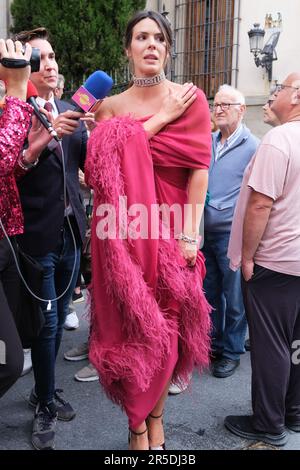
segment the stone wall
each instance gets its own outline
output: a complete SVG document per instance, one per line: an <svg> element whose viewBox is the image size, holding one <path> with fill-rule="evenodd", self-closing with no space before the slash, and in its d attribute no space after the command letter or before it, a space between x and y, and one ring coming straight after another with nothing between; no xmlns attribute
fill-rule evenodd
<svg viewBox="0 0 300 470"><path fill-rule="evenodd" d="M246 114L244 120L245 123L249 128L254 135L260 139L271 129L271 127L263 122L263 113L262 106L249 106L248 104Z"/></svg>

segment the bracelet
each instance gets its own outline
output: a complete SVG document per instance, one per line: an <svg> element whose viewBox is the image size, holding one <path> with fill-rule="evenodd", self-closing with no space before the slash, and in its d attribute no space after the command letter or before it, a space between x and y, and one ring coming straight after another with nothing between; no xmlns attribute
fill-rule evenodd
<svg viewBox="0 0 300 470"><path fill-rule="evenodd" d="M20 155L18 161L19 166L25 171L27 171L30 169L34 168L38 164L39 160L39 158L38 158L32 163L26 161L25 158L25 153L26 149L24 149Z"/></svg>
<svg viewBox="0 0 300 470"><path fill-rule="evenodd" d="M198 240L197 238L193 238L188 236L183 233L181 233L180 235L179 233L178 239L193 245L197 245L198 244Z"/></svg>

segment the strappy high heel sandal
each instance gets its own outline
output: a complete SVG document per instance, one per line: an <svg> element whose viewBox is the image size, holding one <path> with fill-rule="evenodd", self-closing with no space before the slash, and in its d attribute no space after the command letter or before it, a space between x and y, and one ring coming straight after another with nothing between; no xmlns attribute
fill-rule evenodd
<svg viewBox="0 0 300 470"><path fill-rule="evenodd" d="M164 441L163 443L158 446L149 446L149 450L156 451L162 450L166 450L165 443ZM163 414L163 411L159 416L155 416L151 414L149 414L146 420L146 422L148 425L147 421L149 420L149 418L157 419L162 418ZM162 420L162 425L163 423L163 418Z"/></svg>
<svg viewBox="0 0 300 470"><path fill-rule="evenodd" d="M130 446L131 440L131 434L136 435L134 436L139 436L145 434L148 430L147 426L146 429L144 431L140 432L136 432L129 428L128 441L128 446Z"/></svg>

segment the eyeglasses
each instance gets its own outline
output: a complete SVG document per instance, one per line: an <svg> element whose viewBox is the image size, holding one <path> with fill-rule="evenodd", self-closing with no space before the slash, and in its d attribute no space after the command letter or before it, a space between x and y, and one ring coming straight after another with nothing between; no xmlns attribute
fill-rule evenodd
<svg viewBox="0 0 300 470"><path fill-rule="evenodd" d="M265 104L266 107L266 105L270 107L271 107L272 103L275 101L275 98L272 98L268 100Z"/></svg>
<svg viewBox="0 0 300 470"><path fill-rule="evenodd" d="M218 108L219 106L222 111L226 111L229 110L230 106L242 105L240 104L242 103L215 103L211 105L210 104L210 109L214 111L216 111Z"/></svg>
<svg viewBox="0 0 300 470"><path fill-rule="evenodd" d="M286 88L290 88L295 90L299 90L299 87L296 87L288 85L280 84L276 84L275 87L275 92L279 92L284 89Z"/></svg>

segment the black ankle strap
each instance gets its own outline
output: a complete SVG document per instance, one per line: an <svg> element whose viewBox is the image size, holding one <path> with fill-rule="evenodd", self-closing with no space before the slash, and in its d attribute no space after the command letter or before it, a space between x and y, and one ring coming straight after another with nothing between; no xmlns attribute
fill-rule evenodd
<svg viewBox="0 0 300 470"><path fill-rule="evenodd" d="M155 419L158 419L162 417L163 415L163 411L161 414L157 416L151 414L151 413L147 416Z"/></svg>
<svg viewBox="0 0 300 470"><path fill-rule="evenodd" d="M144 431L140 432L136 432L129 428L130 433L132 433L134 435L138 436L142 435L146 433L148 429L146 428Z"/></svg>

